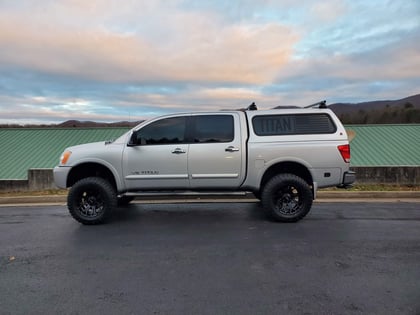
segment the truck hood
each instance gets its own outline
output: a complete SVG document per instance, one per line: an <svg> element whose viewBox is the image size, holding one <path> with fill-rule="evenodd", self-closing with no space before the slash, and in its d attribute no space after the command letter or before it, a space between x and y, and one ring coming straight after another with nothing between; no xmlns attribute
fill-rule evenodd
<svg viewBox="0 0 420 315"><path fill-rule="evenodd" d="M72 151L73 154L77 152L81 152L86 151L92 152L94 149L95 151L102 148L106 146L106 142L104 141L99 142L88 143L72 146L67 148L66 150L68 150Z"/></svg>

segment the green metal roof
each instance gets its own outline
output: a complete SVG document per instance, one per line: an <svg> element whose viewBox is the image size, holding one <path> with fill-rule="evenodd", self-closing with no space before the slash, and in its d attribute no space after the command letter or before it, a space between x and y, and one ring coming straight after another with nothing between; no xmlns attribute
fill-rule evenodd
<svg viewBox="0 0 420 315"><path fill-rule="evenodd" d="M15 129L0 129L0 179L27 179L27 171L31 168L52 168L57 165L61 154L66 147L79 144L91 142L102 141L117 138L129 129L127 128L92 128L58 129L48 128L44 129L30 128L17 128Z"/></svg>
<svg viewBox="0 0 420 315"><path fill-rule="evenodd" d="M351 166L420 166L420 124L403 124L401 125L349 125L345 126L347 130L353 130L356 135L351 144Z"/></svg>
<svg viewBox="0 0 420 315"><path fill-rule="evenodd" d="M56 129L52 128L38 129L16 128L18 129L0 129L0 179L26 179L28 168L52 168L57 165L61 153L66 147L79 144L117 138L130 128L92 128ZM408 125L349 125L345 126L347 130L352 130L357 134L351 143L351 151L352 155L351 166L420 166L420 124L410 124Z"/></svg>

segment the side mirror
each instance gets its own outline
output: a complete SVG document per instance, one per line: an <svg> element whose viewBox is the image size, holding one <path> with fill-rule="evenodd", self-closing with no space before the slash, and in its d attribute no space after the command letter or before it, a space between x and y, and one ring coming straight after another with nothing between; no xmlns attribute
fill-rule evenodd
<svg viewBox="0 0 420 315"><path fill-rule="evenodd" d="M131 136L129 142L128 141L127 146L134 146L145 145L147 144L146 140L138 135L138 131L134 131Z"/></svg>
<svg viewBox="0 0 420 315"><path fill-rule="evenodd" d="M133 132L128 143L127 142L127 146L136 146L138 145L137 132L138 131L133 131Z"/></svg>

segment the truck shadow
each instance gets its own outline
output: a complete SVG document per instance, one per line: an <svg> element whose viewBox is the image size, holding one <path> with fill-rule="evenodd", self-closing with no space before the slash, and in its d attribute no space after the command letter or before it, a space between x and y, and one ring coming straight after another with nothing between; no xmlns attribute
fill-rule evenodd
<svg viewBox="0 0 420 315"><path fill-rule="evenodd" d="M235 220L267 221L268 219L259 203L187 203L183 204L179 203L173 204L130 204L126 206L120 207L115 211L109 221L110 224L115 223L132 222L150 220L163 222L168 220L173 221L191 222L204 220L208 222L228 221Z"/></svg>

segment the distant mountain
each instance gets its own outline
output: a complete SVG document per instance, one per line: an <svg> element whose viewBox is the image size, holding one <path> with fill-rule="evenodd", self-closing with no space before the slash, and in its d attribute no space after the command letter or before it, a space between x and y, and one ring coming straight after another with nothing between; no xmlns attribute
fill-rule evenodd
<svg viewBox="0 0 420 315"><path fill-rule="evenodd" d="M354 103L335 103L328 106L340 119L344 124L395 124L416 123L420 123L420 94L419 94L397 100L385 100ZM277 106L276 109L282 109L293 108L293 106Z"/></svg>
<svg viewBox="0 0 420 315"><path fill-rule="evenodd" d="M122 121L110 123L97 122L91 121L69 120L59 124L27 124L23 125L15 124L0 124L0 128L111 128L109 127L121 128L122 127L131 128L137 125L143 121L136 121L132 122L126 121Z"/></svg>
<svg viewBox="0 0 420 315"><path fill-rule="evenodd" d="M420 123L420 94L397 100L389 100L364 102L353 104L339 103L330 105L329 108L332 109L344 124L395 124Z"/></svg>
<svg viewBox="0 0 420 315"><path fill-rule="evenodd" d="M397 100L384 100L354 103L335 103L327 106L336 113L336 114L344 124L379 124L420 123L420 94L411 96ZM59 124L26 125L10 124L0 125L0 128L89 128L112 127L123 127L132 128L143 121L137 121L131 122L127 121L123 121L108 123L89 121L69 120ZM277 106L276 109L296 108L296 106ZM239 110L245 110L244 108Z"/></svg>
<svg viewBox="0 0 420 315"><path fill-rule="evenodd" d="M397 100L388 100L372 101L356 103L335 103L328 106L331 109L338 115L345 114L353 113L362 110L366 111L386 109L391 107L396 108L402 108L409 107L417 109L420 109L420 94L419 94Z"/></svg>
<svg viewBox="0 0 420 315"><path fill-rule="evenodd" d="M69 120L62 123L55 125L54 126L54 127L59 128L90 128L111 127L125 127L132 128L142 122L140 121L131 122L127 121L122 121L110 123L97 122L91 121L90 121Z"/></svg>

